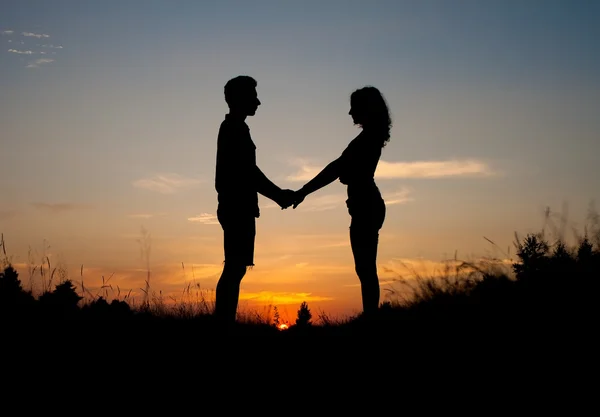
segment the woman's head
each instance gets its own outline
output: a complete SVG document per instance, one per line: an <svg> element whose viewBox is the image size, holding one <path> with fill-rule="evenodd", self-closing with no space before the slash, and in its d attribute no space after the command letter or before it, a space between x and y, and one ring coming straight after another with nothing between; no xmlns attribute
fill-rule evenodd
<svg viewBox="0 0 600 417"><path fill-rule="evenodd" d="M362 127L363 129L376 132L381 133L384 139L383 139L382 147L389 141L392 123L387 104L383 96L377 88L370 86L366 86L356 90L352 93L350 98L351 106L349 113L352 117L354 123Z"/></svg>

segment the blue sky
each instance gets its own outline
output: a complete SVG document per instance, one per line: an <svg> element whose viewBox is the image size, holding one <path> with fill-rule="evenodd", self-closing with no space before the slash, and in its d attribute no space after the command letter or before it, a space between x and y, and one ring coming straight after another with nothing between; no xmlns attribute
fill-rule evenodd
<svg viewBox="0 0 600 417"><path fill-rule="evenodd" d="M157 286L177 290L190 278L181 274L181 262L207 269L201 281L209 289L216 281L222 256L220 228L214 221L217 200L213 185L216 132L227 109L222 96L224 83L233 76L247 74L256 77L262 106L248 122L258 149L258 164L280 187L296 189L343 150L358 132L348 115L350 92L367 84L379 87L389 103L394 123L391 141L384 151L376 179L389 206L378 261L388 267L398 259L439 261L456 251L466 257L487 255L492 249L483 235L508 248L515 232L538 231L542 225L544 207L560 210L566 202L573 227L582 229L589 203L599 198L600 112L600 3L592 1L253 1L3 1L0 9L0 227L16 262L27 264L29 246L41 252L44 240L51 243L50 253L70 268L88 264L90 280L115 272L124 286L139 287L139 238L141 226L152 234L152 260ZM248 301L260 294L302 302L302 297L337 311L356 307L359 296L348 244L344 186L335 183L309 197L298 209L281 211L263 198L257 243L257 268L243 281Z"/></svg>

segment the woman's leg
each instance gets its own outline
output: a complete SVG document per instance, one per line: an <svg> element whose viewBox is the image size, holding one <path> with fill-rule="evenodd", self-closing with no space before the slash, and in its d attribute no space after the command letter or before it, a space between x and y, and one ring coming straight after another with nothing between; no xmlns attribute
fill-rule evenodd
<svg viewBox="0 0 600 417"><path fill-rule="evenodd" d="M369 229L353 224L350 228L350 239L355 265L355 269L361 284L362 302L365 315L371 315L377 311L379 306L380 292L376 261L378 242L378 230Z"/></svg>
<svg viewBox="0 0 600 417"><path fill-rule="evenodd" d="M355 269L361 284L361 289L363 308L364 315L372 315L378 311L380 298L380 289L377 268L377 255L378 249L379 231L383 224L386 209L383 200L380 208L369 217L363 218L353 218L350 227L350 240L355 263Z"/></svg>

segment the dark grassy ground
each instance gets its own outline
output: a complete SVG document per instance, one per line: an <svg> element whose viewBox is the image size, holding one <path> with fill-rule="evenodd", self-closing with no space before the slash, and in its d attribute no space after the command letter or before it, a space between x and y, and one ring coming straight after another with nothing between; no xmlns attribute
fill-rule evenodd
<svg viewBox="0 0 600 417"><path fill-rule="evenodd" d="M508 377L511 371L521 375L529 369L538 368L537 376L546 375L553 380L564 373L587 372L597 362L598 294L600 279L600 253L597 240L585 238L571 248L559 241L550 244L540 235L529 235L517 243L517 261L507 269L463 264L454 275L412 280L412 298L383 304L377 316L368 320L360 316L343 321L321 320L313 322L309 306L299 309L298 322L285 331L278 330L271 319L245 320L229 328L218 326L209 310L169 309L149 304L134 309L122 300L107 301L101 297L83 304L72 281L66 280L37 298L23 289L16 271L8 263L0 275L0 333L5 361L53 364L66 369L108 370L142 366L182 370L216 366L226 373L239 366L253 366L271 372L292 367L297 372L320 372L326 378L339 378L340 374L330 374L325 370L336 368L351 374L374 371L395 375L413 368L439 373L444 369L455 368L452 372Z"/></svg>

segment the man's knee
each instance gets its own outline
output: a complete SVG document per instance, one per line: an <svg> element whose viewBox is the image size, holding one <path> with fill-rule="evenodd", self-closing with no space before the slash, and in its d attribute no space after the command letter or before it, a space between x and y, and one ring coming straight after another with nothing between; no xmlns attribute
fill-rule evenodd
<svg viewBox="0 0 600 417"><path fill-rule="evenodd" d="M241 263L238 263L226 262L224 268L224 275L235 277L241 280L245 274L247 269L247 267Z"/></svg>

